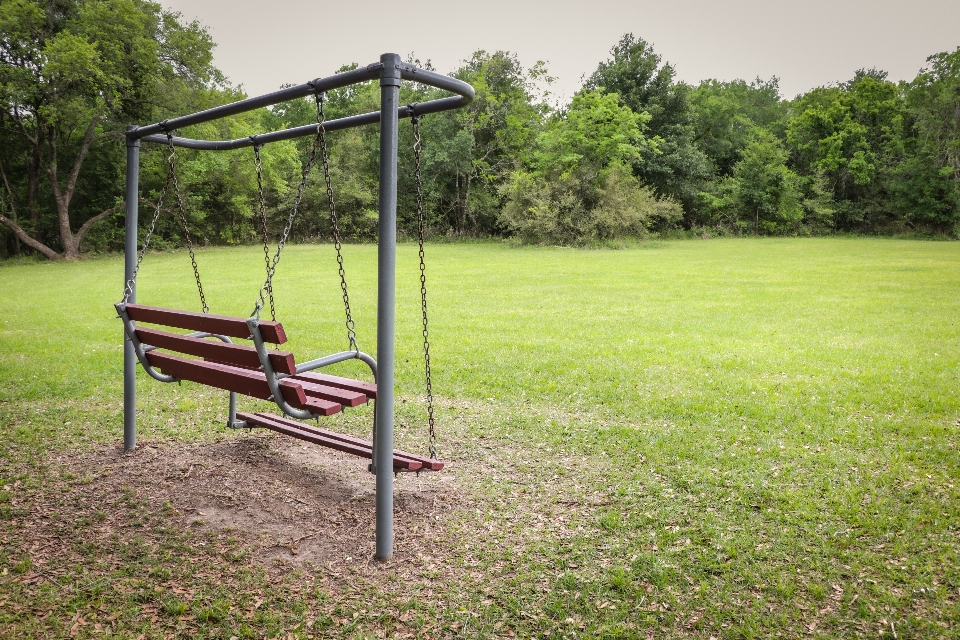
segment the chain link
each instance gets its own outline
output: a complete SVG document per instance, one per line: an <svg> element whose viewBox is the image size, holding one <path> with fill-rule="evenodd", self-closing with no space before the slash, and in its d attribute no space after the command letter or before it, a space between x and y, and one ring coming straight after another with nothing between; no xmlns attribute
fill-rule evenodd
<svg viewBox="0 0 960 640"><path fill-rule="evenodd" d="M135 268L131 277L126 284L122 300L124 304L128 303L129 298L133 293L141 263L148 248L162 210L162 204L167 191L172 181L172 175L168 170L168 174L157 201L155 211L150 226L144 238L143 244L138 256Z"/></svg>
<svg viewBox="0 0 960 640"><path fill-rule="evenodd" d="M269 276L270 267L269 242L267 224L265 210L265 196L262 172L262 159L260 154L261 146L256 144L253 146L255 158L255 166L258 188L258 206L261 225L263 250L264 254L266 272ZM271 319L276 322L276 316L274 295L272 287L272 282L270 282L268 290L271 314Z"/></svg>
<svg viewBox="0 0 960 640"><path fill-rule="evenodd" d="M325 139L325 130L324 126L325 118L323 107L324 98L322 94L317 94L316 99L319 136L321 141L322 163L330 214L330 218L333 229L335 247L345 312L345 323L349 344L353 351L359 352L354 322L350 305L342 254L341 233L339 227L331 181L329 166L329 161Z"/></svg>
<svg viewBox="0 0 960 640"><path fill-rule="evenodd" d="M424 212L424 201L421 171L421 163L422 141L420 131L420 116L414 115L412 119L414 136L414 166L416 190L416 205L417 209L420 273L425 373L429 435L428 445L429 449L429 454L432 459L437 459L435 423L429 336L424 244L425 229Z"/></svg>
<svg viewBox="0 0 960 640"><path fill-rule="evenodd" d="M200 298L201 306L203 313L209 313L209 308L206 301L195 256L192 240L190 235L183 201L175 171L175 148L172 142L173 135L168 131L167 136L170 153L168 157L168 167L169 175L172 180L177 207L178 214L184 233Z"/></svg>
<svg viewBox="0 0 960 640"><path fill-rule="evenodd" d="M267 271L267 276L265 282L260 291L258 300L250 317L259 320L262 309L266 301L266 295L272 291L272 281L283 250L286 244L302 200L309 175L315 163L317 152L322 142L322 127L318 122L318 129L299 183L293 205L282 233L276 251Z"/></svg>

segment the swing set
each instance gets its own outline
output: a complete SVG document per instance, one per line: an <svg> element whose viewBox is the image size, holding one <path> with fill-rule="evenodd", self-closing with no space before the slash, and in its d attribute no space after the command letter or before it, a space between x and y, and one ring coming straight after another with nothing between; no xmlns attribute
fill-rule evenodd
<svg viewBox="0 0 960 640"><path fill-rule="evenodd" d="M149 376L163 383L190 381L228 391L228 428L265 428L284 435L371 460L369 470L376 475L376 557L384 560L393 555L393 474L403 471L440 471L445 464L437 457L432 391L424 250L424 218L420 160L420 118L427 114L463 107L471 102L475 92L469 84L402 62L397 54L383 54L378 63L212 109L142 127L130 126L127 131L125 286L122 300L114 306L124 326L124 447L129 451L136 447L136 364L140 364ZM249 318L209 314L176 172L177 147L215 151L253 147L258 187L258 210L266 277ZM308 178L318 159L322 165L344 306L348 350L297 364L294 354L279 349L287 340L284 328L277 320L272 282L301 204ZM327 132L380 122L377 360L361 350L357 342L341 248L341 236L330 174L326 136ZM409 116L413 124L425 375L429 434L427 457L394 449L395 285L398 120ZM161 213L164 199L171 189L191 261L200 300L201 313L136 304L138 273ZM265 211L261 150L265 144L310 135L314 138L287 221L271 258ZM229 141L198 140L174 136L177 129L313 95L318 123ZM138 252L139 147L142 141L168 146L167 173L150 225ZM381 110L327 121L324 114L326 91L379 79L381 90ZM301 422L335 414L371 401L375 401L372 440L368 441ZM399 106L399 86L404 78L458 94L417 104ZM369 366L373 383L321 373L320 368L355 358ZM237 394L274 402L283 415L237 411ZM270 321L260 318L269 301ZM252 346L234 343L234 339L251 341ZM191 333L171 332L170 327Z"/></svg>

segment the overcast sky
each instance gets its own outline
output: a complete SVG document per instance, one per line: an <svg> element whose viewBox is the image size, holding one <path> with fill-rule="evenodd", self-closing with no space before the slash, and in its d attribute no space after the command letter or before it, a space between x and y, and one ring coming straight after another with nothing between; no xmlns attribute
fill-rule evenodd
<svg viewBox="0 0 960 640"><path fill-rule="evenodd" d="M378 60L382 52L413 53L422 60L430 59L439 72L448 73L476 49L515 51L524 67L544 59L557 80L552 89L559 97L569 99L622 35L629 31L653 44L659 54L676 67L680 79L693 84L710 77L723 80L780 77L781 93L788 99L817 86L850 79L857 69L874 67L888 71L891 80L912 79L931 54L960 47L960 0L601 0L493 0L464 2L457 0L330 2L303 0L160 0L164 5L206 25L217 44L214 63L236 84L242 84L250 96L275 90L283 83L298 83L329 74L345 63L367 64Z"/></svg>

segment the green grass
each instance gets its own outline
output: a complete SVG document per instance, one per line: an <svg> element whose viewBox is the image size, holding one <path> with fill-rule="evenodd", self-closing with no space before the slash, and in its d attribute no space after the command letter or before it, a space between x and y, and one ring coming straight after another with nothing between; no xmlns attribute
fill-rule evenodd
<svg viewBox="0 0 960 640"><path fill-rule="evenodd" d="M203 534L171 528L158 505L128 504L132 526L168 528L158 543L82 549L59 584L26 584L34 559L17 534L34 497L71 489L80 479L47 476L58 452L117 444L121 432L120 325L110 312L122 289L122 260L108 257L75 264L0 265L8 301L0 331L0 560L0 635L29 636L61 616L66 634L79 615L110 616L119 636L171 634L149 621L189 617L202 637L369 636L403 620L416 636L661 637L960 637L960 244L876 239L724 239L662 242L616 252L453 244L428 246L434 386L440 397L441 454L474 473L458 475L472 505L444 529L438 581L392 584L356 577L339 595L296 573L275 584L230 541L194 546ZM289 246L276 285L278 312L299 358L340 349L345 342L334 255L330 247ZM197 442L222 437L222 401L196 385L159 385L140 380L140 437L147 441ZM213 313L248 315L262 279L257 248L202 250L197 257ZM422 386L416 246L401 245L398 258L398 393L415 401ZM157 254L146 258L139 302L192 309L199 305L185 254ZM361 346L375 350L375 246L348 246L345 252ZM168 562L183 552L222 562L249 600L270 599L248 619L212 572ZM425 435L403 428L404 446L419 448ZM404 424L418 421L412 402L399 406ZM169 590L171 580L190 585L188 597ZM105 563L101 554L129 561Z"/></svg>

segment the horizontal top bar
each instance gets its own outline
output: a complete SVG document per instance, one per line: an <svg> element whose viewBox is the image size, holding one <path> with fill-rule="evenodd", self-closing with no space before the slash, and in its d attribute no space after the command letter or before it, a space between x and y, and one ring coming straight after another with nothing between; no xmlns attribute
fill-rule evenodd
<svg viewBox="0 0 960 640"><path fill-rule="evenodd" d="M127 132L127 139L166 144L169 131L261 108L315 94L376 79L381 75L382 65L380 62L260 96L142 127L131 127ZM402 63L398 65L402 78L458 94L458 95L399 108L398 115L402 118L459 108L472 102L475 95L473 87L463 81L423 69L411 64ZM226 150L246 147L315 134L318 125L308 125L229 141L208 141L174 137L171 141L176 146L207 150ZM330 121L324 124L325 130L331 131L380 122L380 111Z"/></svg>
<svg viewBox="0 0 960 640"><path fill-rule="evenodd" d="M360 68L284 89L257 97L251 98L162 122L132 129L126 133L128 138L141 139L149 135L168 132L177 129L265 107L314 94L378 78L381 64L377 63L364 68Z"/></svg>
<svg viewBox="0 0 960 640"><path fill-rule="evenodd" d="M239 139L224 141L199 140L179 137L174 137L170 140L174 146L202 150L230 150L265 144L314 134L318 131L316 123L279 131L257 135ZM455 96L412 105L408 105L398 108L398 117L402 119L418 115L423 115L457 108L465 104L463 96ZM376 123L380 122L380 111L352 116L324 122L324 130L328 132ZM168 140L165 135L151 135L143 138L144 142L167 144Z"/></svg>

